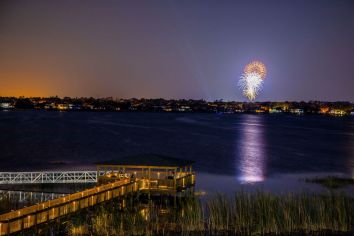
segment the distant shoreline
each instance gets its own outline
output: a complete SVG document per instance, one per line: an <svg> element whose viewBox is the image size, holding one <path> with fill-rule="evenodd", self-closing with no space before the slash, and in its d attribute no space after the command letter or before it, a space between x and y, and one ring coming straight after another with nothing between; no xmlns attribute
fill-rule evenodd
<svg viewBox="0 0 354 236"><path fill-rule="evenodd" d="M27 98L23 97L18 98L12 97L0 97L0 110L35 110L58 111L78 111L109 112L155 112L178 113L225 113L229 114L240 113L276 114L280 113L301 115L306 114L315 114L335 116L354 116L354 103L350 102L323 102L319 101L301 102L240 102L217 100L212 102L208 102L204 100L187 100L183 99L177 100L153 99L136 99L90 98L50 97L46 98L36 97Z"/></svg>

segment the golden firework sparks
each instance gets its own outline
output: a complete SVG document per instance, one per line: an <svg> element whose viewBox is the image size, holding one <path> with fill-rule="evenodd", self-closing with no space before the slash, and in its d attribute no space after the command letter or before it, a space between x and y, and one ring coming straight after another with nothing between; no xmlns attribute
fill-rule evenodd
<svg viewBox="0 0 354 236"><path fill-rule="evenodd" d="M252 61L252 62L246 65L244 69L244 73L246 74L257 73L263 79L265 79L267 72L265 65L262 62L258 61Z"/></svg>

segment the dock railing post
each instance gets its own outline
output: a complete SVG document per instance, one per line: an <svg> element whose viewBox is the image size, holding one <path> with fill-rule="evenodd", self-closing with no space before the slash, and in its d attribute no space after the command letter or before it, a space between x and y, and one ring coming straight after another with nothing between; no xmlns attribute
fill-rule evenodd
<svg viewBox="0 0 354 236"><path fill-rule="evenodd" d="M148 172L148 198L150 201L150 192L151 178L151 171L149 167Z"/></svg>
<svg viewBox="0 0 354 236"><path fill-rule="evenodd" d="M10 222L11 221L7 220L7 227L6 232L7 230L6 235L10 235Z"/></svg>

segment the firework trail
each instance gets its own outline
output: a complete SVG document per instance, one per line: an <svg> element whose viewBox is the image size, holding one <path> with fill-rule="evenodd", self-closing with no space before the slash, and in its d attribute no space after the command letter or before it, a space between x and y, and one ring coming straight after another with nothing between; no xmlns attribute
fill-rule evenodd
<svg viewBox="0 0 354 236"><path fill-rule="evenodd" d="M261 90L262 88L263 82L266 76L267 71L265 65L261 62L257 61L253 61L245 66L244 71L238 83L238 85L243 92L243 93L250 101L254 101Z"/></svg>

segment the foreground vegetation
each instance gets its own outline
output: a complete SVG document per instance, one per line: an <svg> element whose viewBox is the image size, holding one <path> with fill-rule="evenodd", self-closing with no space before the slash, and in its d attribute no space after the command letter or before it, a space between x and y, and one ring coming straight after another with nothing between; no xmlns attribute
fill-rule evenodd
<svg viewBox="0 0 354 236"><path fill-rule="evenodd" d="M301 234L317 232L329 232L333 233L353 231L354 221L353 199L343 195L329 195L289 194L280 196L264 192L252 193L240 192L231 197L219 194L207 199L202 200L193 196L179 198L176 205L171 204L171 199L161 199L157 201L151 201L144 203L135 198L126 199L126 205L122 208L122 203L117 201L73 217L65 227L66 234L77 235L133 235L178 234L186 235L191 234L238 234L247 235L284 234L297 233Z"/></svg>

